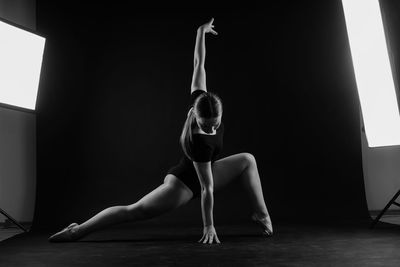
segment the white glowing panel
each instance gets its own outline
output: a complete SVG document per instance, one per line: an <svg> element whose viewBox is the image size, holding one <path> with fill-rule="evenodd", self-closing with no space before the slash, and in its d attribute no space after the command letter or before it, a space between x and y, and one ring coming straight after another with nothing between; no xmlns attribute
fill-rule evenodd
<svg viewBox="0 0 400 267"><path fill-rule="evenodd" d="M349 41L351 50L355 75L364 123L367 140L370 147L374 147L396 145L400 145L400 120L393 78L388 53L380 9L379 0L342 0Z"/></svg>
<svg viewBox="0 0 400 267"><path fill-rule="evenodd" d="M34 110L36 105L36 101L40 74L43 55L45 42L45 38L0 21L0 102L6 104Z"/></svg>

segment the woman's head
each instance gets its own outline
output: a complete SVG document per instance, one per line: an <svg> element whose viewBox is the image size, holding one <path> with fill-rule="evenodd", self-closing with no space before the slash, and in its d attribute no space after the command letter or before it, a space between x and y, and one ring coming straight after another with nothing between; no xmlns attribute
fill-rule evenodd
<svg viewBox="0 0 400 267"><path fill-rule="evenodd" d="M198 127L206 133L210 133L218 128L221 122L222 114L222 102L220 98L215 94L210 92L206 92L199 96L194 103L192 113L193 111Z"/></svg>
<svg viewBox="0 0 400 267"><path fill-rule="evenodd" d="M223 110L222 103L221 99L214 93L209 92L205 92L198 96L193 104L193 108L189 112L183 128L180 140L183 149L186 155L191 159L191 148L193 129L196 125L203 131L207 133L211 133L219 127L221 123L222 114Z"/></svg>

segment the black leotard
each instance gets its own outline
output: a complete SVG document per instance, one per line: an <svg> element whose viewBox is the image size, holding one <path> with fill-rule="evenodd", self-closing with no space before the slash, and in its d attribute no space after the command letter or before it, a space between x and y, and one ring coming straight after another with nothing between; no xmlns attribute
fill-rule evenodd
<svg viewBox="0 0 400 267"><path fill-rule="evenodd" d="M215 135L211 135L196 133L193 134L193 147L192 145L193 160L196 162L206 162L211 161L211 163L217 160L217 157L222 150L223 142L224 125L221 120L221 123L217 130ZM192 190L194 199L200 196L201 186L195 169L192 161L184 153L179 163L168 170L167 174L173 174ZM202 90L195 90L191 95L191 101L189 109L193 106L195 99L199 96L205 92Z"/></svg>

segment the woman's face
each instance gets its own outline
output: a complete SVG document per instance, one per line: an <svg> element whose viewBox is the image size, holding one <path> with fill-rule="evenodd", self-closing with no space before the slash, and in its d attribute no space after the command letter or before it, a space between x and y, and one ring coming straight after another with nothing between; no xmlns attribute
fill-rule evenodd
<svg viewBox="0 0 400 267"><path fill-rule="evenodd" d="M200 118L200 117L196 119L198 127L203 131L207 133L212 133L216 130L217 130L221 123L221 120L222 116L217 116L219 117L204 119L206 118Z"/></svg>

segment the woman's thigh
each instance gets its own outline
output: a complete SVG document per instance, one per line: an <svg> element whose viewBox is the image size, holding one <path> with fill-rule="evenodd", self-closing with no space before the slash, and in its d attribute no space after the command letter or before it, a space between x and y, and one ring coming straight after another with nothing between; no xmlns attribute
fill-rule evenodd
<svg viewBox="0 0 400 267"><path fill-rule="evenodd" d="M239 177L249 164L255 160L252 154L244 152L245 153L240 153L236 154L220 159L216 161L212 164L212 168L214 184L214 191L217 191L224 187L234 180Z"/></svg>
<svg viewBox="0 0 400 267"><path fill-rule="evenodd" d="M152 216L156 216L179 207L184 204L191 200L193 195L192 191L185 186L178 178L171 174L169 174L164 178L164 183L159 186L144 196L137 202L131 205L130 209L131 208L139 207L142 211L148 215Z"/></svg>

